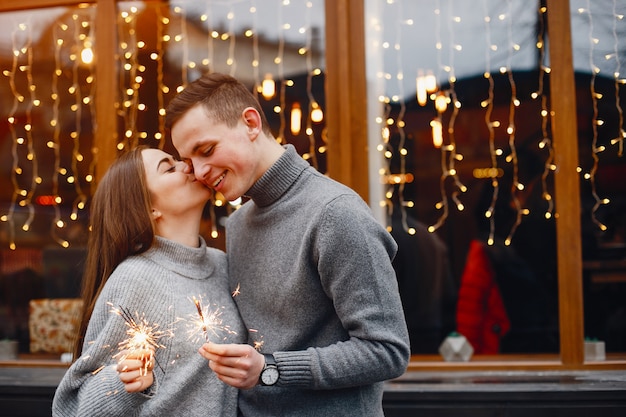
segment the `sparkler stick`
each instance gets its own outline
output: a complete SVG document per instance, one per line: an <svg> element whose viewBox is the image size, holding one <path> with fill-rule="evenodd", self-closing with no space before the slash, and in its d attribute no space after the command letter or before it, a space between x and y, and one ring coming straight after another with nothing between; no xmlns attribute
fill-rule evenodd
<svg viewBox="0 0 626 417"><path fill-rule="evenodd" d="M202 330L204 334L205 338L205 341L208 342L209 340L208 334L207 332L207 328L200 300L193 296L192 299L196 307L202 323Z"/></svg>

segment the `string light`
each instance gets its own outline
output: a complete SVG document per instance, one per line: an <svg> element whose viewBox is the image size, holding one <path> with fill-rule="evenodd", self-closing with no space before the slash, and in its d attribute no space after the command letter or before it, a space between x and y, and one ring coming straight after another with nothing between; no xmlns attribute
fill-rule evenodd
<svg viewBox="0 0 626 417"><path fill-rule="evenodd" d="M554 208L554 202L551 194L548 188L548 177L553 172L554 152L554 148L548 130L549 117L550 113L548 107L548 97L545 93L544 88L544 77L550 73L549 69L545 64L545 46L546 12L547 10L545 6L538 7L538 38L536 44L539 54L539 68L538 91L531 94L532 99L541 98L541 121L542 139L539 143L539 148L547 150L548 154L545 161L543 172L541 176L542 192L542 197L547 203L547 208L544 214L545 219L552 219Z"/></svg>
<svg viewBox="0 0 626 417"><path fill-rule="evenodd" d="M612 145L617 145L618 147L617 155L622 158L623 154L623 150L624 138L626 138L626 132L624 129L624 119L623 110L620 103L620 94L621 86L626 83L626 79L621 74L621 63L619 53L619 38L617 34L617 28L618 22L623 21L624 15L617 13L617 0L613 0L613 21L612 30L614 45L613 57L615 58L616 65L614 73L615 104L618 114L618 136L610 141Z"/></svg>
<svg viewBox="0 0 626 417"><path fill-rule="evenodd" d="M441 200L436 206L437 209L444 209L436 223L428 227L429 231L433 232L443 225L449 214L446 184L448 178L452 178L455 187L450 196L458 211L463 211L465 207L458 195L467 191L467 187L461 182L455 166L457 161L463 160L463 156L458 152L455 135L455 123L463 103L458 98L455 89L456 79L454 61L455 54L463 49L461 45L455 43L455 24L461 23L461 16L447 15L447 25L450 41L450 46L448 52L449 65L442 65L442 47L440 29L441 31L441 14L440 3L437 2L435 12L438 31L436 44L438 65L440 71L442 70L448 74L448 89L446 93L449 98L452 105L452 110L448 122L447 130L448 136L448 145L441 147L441 168L442 172L439 183L440 186Z"/></svg>
<svg viewBox="0 0 626 417"><path fill-rule="evenodd" d="M515 50L517 50L517 44L513 43L512 25L513 21L512 14L512 1L507 0L508 12L506 16L507 24L507 36L508 44L507 65L505 69L511 89L511 94L509 104L509 121L507 130L510 153L506 161L513 165L511 191L511 199L516 212L515 221L508 235L505 239L504 244L508 246L511 242L511 240L522 219L523 210L518 196L518 192L524 189L524 185L519 182L519 169L516 145L516 132L515 119L516 109L520 103L517 97L517 87L513 75L511 64L512 57Z"/></svg>
<svg viewBox="0 0 626 417"><path fill-rule="evenodd" d="M313 69L313 28L311 24L311 14L313 7L313 1L307 1L306 5L305 24L303 30L305 30L305 38L304 53L306 61L306 71L307 75L306 82L306 90L308 101L308 116L306 120L305 132L309 140L309 152L304 156L311 164L315 168L319 170L319 165L317 156L317 152L324 153L325 149L323 146L316 150L316 137L315 137L312 123L321 123L323 119L323 112L313 94L312 88L313 78L321 72Z"/></svg>
<svg viewBox="0 0 626 417"><path fill-rule="evenodd" d="M85 102L91 102L90 97L83 97L81 87L83 84L79 77L80 61L78 56L72 53L69 58L72 62L72 85L68 92L74 96L75 102L69 109L74 113L75 128L70 134L73 144L71 170L71 175L67 177L67 181L73 184L77 197L73 200L72 218L76 219L78 210L85 208L87 197L81 185L81 177L79 173L79 163L83 162L84 158L81 152L82 118L83 113L82 109ZM85 37L82 30L90 27L91 23L87 20L81 20L81 15L75 12L72 16L74 28L74 43L82 48L84 45ZM66 226L64 222L57 221L57 227L61 228ZM63 246L70 245L66 241Z"/></svg>
<svg viewBox="0 0 626 417"><path fill-rule="evenodd" d="M154 139L158 141L159 145L159 149L164 149L165 141L165 95L169 90L164 84L164 64L163 60L164 50L163 46L164 40L164 29L170 20L163 15L161 7L157 5L156 10L156 28L155 49L150 55L150 59L156 62L156 79L157 83L156 88L158 128L154 135Z"/></svg>
<svg viewBox="0 0 626 417"><path fill-rule="evenodd" d="M256 4L256 0L251 0L251 4L249 8L249 12L252 16L252 26L251 30L252 44L253 59L251 65L253 70L254 84L253 92L258 93L261 88L261 84L259 71L260 63L259 43L258 24L258 16Z"/></svg>
<svg viewBox="0 0 626 417"><path fill-rule="evenodd" d="M280 81L279 100L279 105L276 109L279 116L280 123L276 140L280 143L285 143L285 136L286 122L285 117L286 101L285 97L286 93L286 81L284 75L284 59L285 37L285 32L288 27L283 21L283 8L289 6L289 0L284 0L278 3L278 8L277 12L278 20L278 49L274 61L277 67L277 76Z"/></svg>
<svg viewBox="0 0 626 417"><path fill-rule="evenodd" d="M488 171L491 179L491 185L493 189L492 195L489 206L484 214L489 222L489 234L487 240L487 245L493 245L495 241L495 218L494 213L499 191L497 152L495 141L495 128L497 124L491 118L494 108L494 81L491 72L491 52L498 47L492 44L491 31L491 18L488 13L488 7L485 0L483 2L485 30L486 38L488 47L485 49L486 57L486 68L484 73L484 77L488 82L488 97L480 105L485 108L485 123L488 133L489 152L491 163L491 167Z"/></svg>
<svg viewBox="0 0 626 417"><path fill-rule="evenodd" d="M597 211L601 205L608 201L600 198L597 192L597 188L595 179L600 160L598 154L604 149L598 146L598 125L602 123L599 118L598 101L601 96L595 89L595 83L597 76L600 71L599 67L595 65L593 56L595 50L595 46L598 41L593 35L594 24L589 0L587 0L587 9L579 8L579 14L585 14L588 20L589 26L589 68L591 73L590 84L589 86L593 112L591 123L592 130L591 155L593 161L592 166L585 178L589 180L592 196L594 200L594 204L591 210L591 219L603 232L608 227L601 222L597 217Z"/></svg>

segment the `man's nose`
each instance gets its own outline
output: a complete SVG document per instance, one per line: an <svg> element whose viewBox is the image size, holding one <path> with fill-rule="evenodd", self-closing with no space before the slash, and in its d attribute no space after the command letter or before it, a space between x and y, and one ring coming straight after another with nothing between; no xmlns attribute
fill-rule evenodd
<svg viewBox="0 0 626 417"><path fill-rule="evenodd" d="M210 165L205 163L193 165L190 160L191 169L190 173L193 173L198 181L204 181L205 178L207 178L209 174L211 169Z"/></svg>

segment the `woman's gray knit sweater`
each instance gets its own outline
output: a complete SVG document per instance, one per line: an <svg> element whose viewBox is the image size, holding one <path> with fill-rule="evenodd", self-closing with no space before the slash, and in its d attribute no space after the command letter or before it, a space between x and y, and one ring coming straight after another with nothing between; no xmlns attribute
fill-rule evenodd
<svg viewBox="0 0 626 417"><path fill-rule="evenodd" d="M207 247L203 238L199 248L187 247L157 236L155 244L145 253L127 258L112 273L99 297L88 326L82 355L69 367L56 392L53 404L53 416L186 416L236 416L237 390L219 381L197 351L205 339L202 331L191 332L190 322L200 317L192 297L200 298L208 310L221 314L220 318L228 330L210 334L211 341L233 343L245 341L246 333L229 291L227 281L227 266L225 254L217 249ZM113 357L119 350L119 344L127 338L127 324L121 316L112 312L112 308L121 308L150 325L159 325L158 330L165 332L172 331L173 335L165 335L157 341L165 347L156 349L155 382L149 389L141 393L126 393L115 369L117 362Z"/></svg>
<svg viewBox="0 0 626 417"><path fill-rule="evenodd" d="M287 145L287 150L247 193L252 199L230 216L226 231L231 289L239 285L240 293L235 299L249 333L250 342L262 343L261 352L274 354L281 375L276 387L259 386L240 392L239 411L246 416L334 416L382 416L382 381L399 376L406 370L410 353L408 335L394 271L391 262L397 247L389 233L375 219L362 199L351 189L322 175L299 156L291 145Z"/></svg>

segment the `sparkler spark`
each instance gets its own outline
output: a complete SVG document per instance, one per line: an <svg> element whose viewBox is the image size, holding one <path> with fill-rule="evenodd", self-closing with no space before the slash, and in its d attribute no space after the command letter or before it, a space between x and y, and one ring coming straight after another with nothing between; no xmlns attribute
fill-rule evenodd
<svg viewBox="0 0 626 417"><path fill-rule="evenodd" d="M221 335L236 334L236 332L231 329L229 325L223 323L222 315L223 311L223 307L215 307L211 310L208 305L203 307L201 297L196 298L194 295L191 299L195 306L196 306L197 314L190 314L186 322L188 329L189 339L199 339L199 334L204 335L204 339L208 342L211 335L217 338Z"/></svg>
<svg viewBox="0 0 626 417"><path fill-rule="evenodd" d="M240 284L238 283L234 291L233 290L232 296L233 298L239 295L240 293Z"/></svg>

